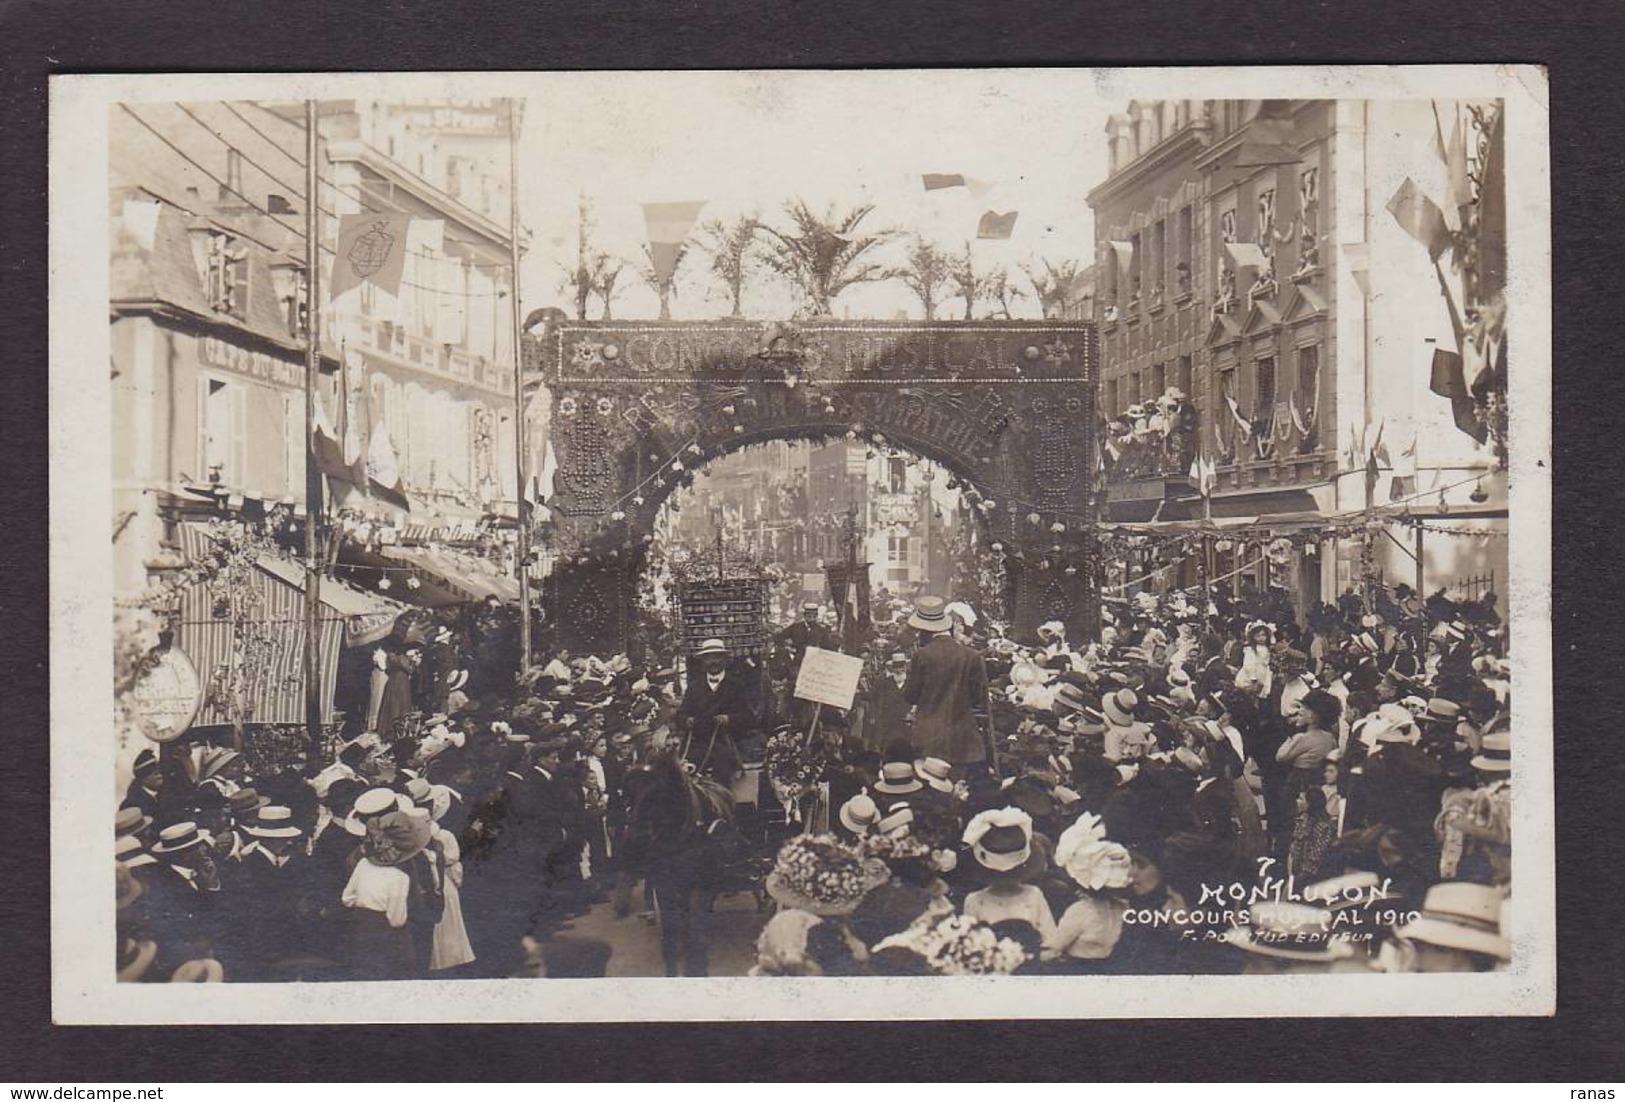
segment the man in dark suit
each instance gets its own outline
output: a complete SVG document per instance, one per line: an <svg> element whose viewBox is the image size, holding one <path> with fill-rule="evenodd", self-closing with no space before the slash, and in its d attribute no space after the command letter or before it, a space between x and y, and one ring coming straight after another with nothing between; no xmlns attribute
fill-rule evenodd
<svg viewBox="0 0 1625 1102"><path fill-rule="evenodd" d="M912 660L902 693L916 709L913 736L922 756L940 758L969 771L981 770L989 757L977 714L987 708L988 680L982 656L953 638L945 601L938 596L919 597L907 625L927 635Z"/></svg>
<svg viewBox="0 0 1625 1102"><path fill-rule="evenodd" d="M689 728L686 757L724 786L731 785L741 770L735 740L752 736L760 723L744 676L731 664L726 644L720 639L704 640L695 656L697 668L690 675L676 718Z"/></svg>
<svg viewBox="0 0 1625 1102"><path fill-rule="evenodd" d="M910 714L914 706L904 693L910 663L906 653L899 651L890 656L885 671L873 681L866 694L866 710L863 732L864 745L869 749L878 750L894 739L910 739L912 731Z"/></svg>

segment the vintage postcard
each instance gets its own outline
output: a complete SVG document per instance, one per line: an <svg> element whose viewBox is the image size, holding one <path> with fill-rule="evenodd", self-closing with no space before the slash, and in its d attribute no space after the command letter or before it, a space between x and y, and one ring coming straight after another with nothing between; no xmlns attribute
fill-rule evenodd
<svg viewBox="0 0 1625 1102"><path fill-rule="evenodd" d="M1535 67L1406 67L68 76L51 81L53 1013L60 1024L1551 1014L1556 1002L1549 604L1550 290L1547 81Z"/></svg>

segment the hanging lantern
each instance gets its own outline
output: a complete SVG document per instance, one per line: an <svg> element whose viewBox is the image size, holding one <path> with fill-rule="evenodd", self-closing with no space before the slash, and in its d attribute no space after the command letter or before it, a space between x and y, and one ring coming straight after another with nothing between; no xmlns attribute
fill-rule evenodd
<svg viewBox="0 0 1625 1102"><path fill-rule="evenodd" d="M616 510L611 513L611 520L617 522L624 521L626 518L626 513L620 510Z"/></svg>
<svg viewBox="0 0 1625 1102"><path fill-rule="evenodd" d="M725 414L731 416L736 412L736 408L733 403L729 403L721 407L721 411Z"/></svg>
<svg viewBox="0 0 1625 1102"><path fill-rule="evenodd" d="M386 591L391 588L391 580L386 576L380 578L376 588L382 591Z"/></svg>
<svg viewBox="0 0 1625 1102"><path fill-rule="evenodd" d="M1066 525L1062 522L1057 521L1051 525L1051 531L1055 533L1062 533L1066 531Z"/></svg>
<svg viewBox="0 0 1625 1102"><path fill-rule="evenodd" d="M680 472L686 469L680 460L674 460L671 465L671 470L675 472Z"/></svg>
<svg viewBox="0 0 1625 1102"><path fill-rule="evenodd" d="M1482 504L1487 501L1489 496L1482 486L1482 481L1481 479L1475 483L1475 487L1469 496L1470 500L1475 504Z"/></svg>
<svg viewBox="0 0 1625 1102"><path fill-rule="evenodd" d="M641 506L645 504L645 498L641 495L637 495L632 499L635 506Z"/></svg>
<svg viewBox="0 0 1625 1102"><path fill-rule="evenodd" d="M686 450L691 454L696 455L701 455L701 450L699 446L691 443Z"/></svg>
<svg viewBox="0 0 1625 1102"><path fill-rule="evenodd" d="M1068 565L1063 572L1068 576L1075 576L1078 571L1076 566Z"/></svg>
<svg viewBox="0 0 1625 1102"><path fill-rule="evenodd" d="M990 544L990 550L995 553L1001 553L1004 549L1002 542L994 542Z"/></svg>
<svg viewBox="0 0 1625 1102"><path fill-rule="evenodd" d="M409 590L417 590L421 585L421 581L415 576L409 576L406 580L406 585Z"/></svg>
<svg viewBox="0 0 1625 1102"><path fill-rule="evenodd" d="M736 434L742 434L744 431L744 427L740 424L735 424L733 427L733 432Z"/></svg>
<svg viewBox="0 0 1625 1102"><path fill-rule="evenodd" d="M1041 560L1039 565L1040 569L1046 571L1051 568L1051 562L1048 558Z"/></svg>

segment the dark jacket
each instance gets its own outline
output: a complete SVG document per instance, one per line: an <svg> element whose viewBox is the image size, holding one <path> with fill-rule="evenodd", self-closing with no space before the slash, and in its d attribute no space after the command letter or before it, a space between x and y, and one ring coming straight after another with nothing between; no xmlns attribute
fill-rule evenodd
<svg viewBox="0 0 1625 1102"><path fill-rule="evenodd" d="M911 737L911 725L907 716L913 705L905 694L905 689L898 686L889 675L883 675L875 680L867 694L867 711L864 728L864 742L871 749L882 749L890 740Z"/></svg>
<svg viewBox="0 0 1625 1102"><path fill-rule="evenodd" d="M959 765L986 761L987 753L976 714L987 707L988 681L982 656L942 632L935 639L917 651L911 663L903 696L917 708L913 738L922 756L938 757Z"/></svg>

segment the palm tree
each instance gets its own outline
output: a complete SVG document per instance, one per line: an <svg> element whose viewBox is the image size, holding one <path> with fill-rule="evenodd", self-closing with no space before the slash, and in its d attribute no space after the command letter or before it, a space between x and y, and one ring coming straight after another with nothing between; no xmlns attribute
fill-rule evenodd
<svg viewBox="0 0 1625 1102"><path fill-rule="evenodd" d="M814 316L832 316L835 299L846 289L860 283L885 281L892 273L871 255L896 234L892 229L861 233L859 227L874 209L870 203L838 215L832 203L821 216L813 211L804 200L796 199L783 208L791 224L784 231L762 223L759 229L771 238L762 260L772 269L788 280L803 299L805 309Z"/></svg>
<svg viewBox="0 0 1625 1102"><path fill-rule="evenodd" d="M1012 305L1015 300L1027 297L1025 292L1010 280L1008 270L1001 268L988 277L985 295L986 300L997 304L998 309L991 316L1008 320L1012 318Z"/></svg>
<svg viewBox="0 0 1625 1102"><path fill-rule="evenodd" d="M949 260L949 279L955 288L955 295L964 302L963 320L972 320L974 307L977 302L989 298L991 289L991 273L977 270L974 263L971 244L967 240L963 255Z"/></svg>
<svg viewBox="0 0 1625 1102"><path fill-rule="evenodd" d="M890 275L904 283L922 303L926 321L934 320L935 309L941 298L941 290L951 281L953 261L937 245L917 234L909 245L905 254L905 264L891 270Z"/></svg>
<svg viewBox="0 0 1625 1102"><path fill-rule="evenodd" d="M710 256L710 270L727 289L732 303L732 317L743 317L742 302L743 286L754 268L753 247L756 243L759 223L755 213L741 217L727 225L716 219L700 226L701 237L697 245Z"/></svg>
<svg viewBox="0 0 1625 1102"><path fill-rule="evenodd" d="M1022 270L1033 287L1045 318L1058 317L1070 302L1082 279L1084 273L1077 261L1069 260L1056 264L1043 258L1041 271L1023 263Z"/></svg>
<svg viewBox="0 0 1625 1102"><path fill-rule="evenodd" d="M655 291L659 299L659 320L671 320L670 301L676 294L675 281L678 270L688 253L688 242L677 244L673 253L669 271L662 273L656 263L652 246L648 244L643 245L643 261L638 272L645 284Z"/></svg>

